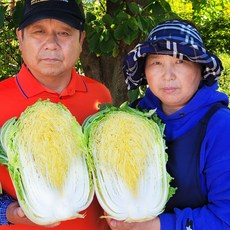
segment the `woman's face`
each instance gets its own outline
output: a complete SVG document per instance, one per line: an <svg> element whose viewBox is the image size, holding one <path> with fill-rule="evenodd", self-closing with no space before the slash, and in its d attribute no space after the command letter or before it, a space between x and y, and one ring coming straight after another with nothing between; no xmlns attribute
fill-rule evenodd
<svg viewBox="0 0 230 230"><path fill-rule="evenodd" d="M148 84L150 88L154 95L158 97L162 103L162 108L164 112L168 115L173 113L185 106L193 96L196 92L202 79L201 74L201 68L199 64L184 60L181 60L168 55L161 55L151 54L146 57L145 73Z"/></svg>

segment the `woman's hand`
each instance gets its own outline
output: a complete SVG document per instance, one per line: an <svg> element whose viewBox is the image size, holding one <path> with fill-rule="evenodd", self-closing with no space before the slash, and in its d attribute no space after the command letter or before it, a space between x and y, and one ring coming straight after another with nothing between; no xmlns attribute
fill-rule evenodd
<svg viewBox="0 0 230 230"><path fill-rule="evenodd" d="M158 217L155 218L155 219L143 222L134 222L130 223L122 221L118 221L113 219L106 219L109 225L112 230L160 230L160 221Z"/></svg>
<svg viewBox="0 0 230 230"><path fill-rule="evenodd" d="M6 216L7 218L10 223L15 224L32 225L37 225L28 219L19 205L17 201L12 203L7 207ZM54 227L60 224L61 223L54 223L56 224L47 225L42 227L46 227L49 228Z"/></svg>

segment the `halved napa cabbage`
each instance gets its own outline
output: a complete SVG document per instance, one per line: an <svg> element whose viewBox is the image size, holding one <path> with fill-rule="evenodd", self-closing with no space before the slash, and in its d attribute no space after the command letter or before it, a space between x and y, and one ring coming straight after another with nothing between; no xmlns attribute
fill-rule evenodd
<svg viewBox="0 0 230 230"><path fill-rule="evenodd" d="M88 140L88 146L91 156L91 161L96 194L100 204L109 217L119 220L124 220L129 222L138 221L145 221L154 218L163 212L165 206L169 198L176 190L170 187L169 182L172 179L166 170L167 155L165 151L165 145L163 137L163 133L164 127L152 110L150 113L144 113L133 109L127 106L123 106L119 108L113 107L101 111L90 117L84 122L83 127L84 132Z"/></svg>
<svg viewBox="0 0 230 230"><path fill-rule="evenodd" d="M7 121L3 126L1 130L1 142L3 149L0 154L0 162L8 167L9 172L14 185L19 203L28 218L37 224L44 225L50 224L64 220L80 217L83 218L85 215L78 213L87 208L92 201L94 192L93 185L86 161L87 149L86 143L80 125L65 106L60 103L53 103L48 100L43 101L39 100L34 105L30 106L23 112L19 118L13 118Z"/></svg>

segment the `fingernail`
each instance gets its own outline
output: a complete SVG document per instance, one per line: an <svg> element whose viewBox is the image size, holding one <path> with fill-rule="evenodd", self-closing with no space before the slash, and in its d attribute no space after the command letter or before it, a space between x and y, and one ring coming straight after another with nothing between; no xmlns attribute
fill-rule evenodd
<svg viewBox="0 0 230 230"><path fill-rule="evenodd" d="M21 217L21 218L25 216L25 215L21 208L18 208L17 212L19 217Z"/></svg>

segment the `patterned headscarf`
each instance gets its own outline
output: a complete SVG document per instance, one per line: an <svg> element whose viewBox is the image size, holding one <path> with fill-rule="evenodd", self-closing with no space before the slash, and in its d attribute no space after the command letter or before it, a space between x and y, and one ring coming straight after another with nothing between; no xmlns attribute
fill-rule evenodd
<svg viewBox="0 0 230 230"><path fill-rule="evenodd" d="M132 50L128 53L124 60L123 70L125 77L125 81L128 87L128 90L134 89L141 85L147 84L144 69L146 56L149 54L167 54L180 59L184 59L193 62L201 64L203 68L202 76L204 80L205 84L210 86L214 84L219 78L223 69L220 59L210 52L205 49L202 39L199 33L196 28L186 22L177 20L170 20L162 23L155 27L150 33L147 39L143 42L139 44Z"/></svg>

